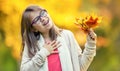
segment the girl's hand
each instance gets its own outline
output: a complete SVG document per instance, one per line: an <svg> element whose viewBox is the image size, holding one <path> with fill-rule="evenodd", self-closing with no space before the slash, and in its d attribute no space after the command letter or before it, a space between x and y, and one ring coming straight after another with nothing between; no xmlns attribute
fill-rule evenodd
<svg viewBox="0 0 120 71"><path fill-rule="evenodd" d="M89 38L96 41L97 37L97 36L91 28L88 32L88 36L91 37Z"/></svg>
<svg viewBox="0 0 120 71"><path fill-rule="evenodd" d="M55 40L51 41L53 42L44 42L46 43L42 46L45 48L50 52L50 54L54 53L58 53L58 51L54 51L55 49L61 46L60 42L58 42Z"/></svg>

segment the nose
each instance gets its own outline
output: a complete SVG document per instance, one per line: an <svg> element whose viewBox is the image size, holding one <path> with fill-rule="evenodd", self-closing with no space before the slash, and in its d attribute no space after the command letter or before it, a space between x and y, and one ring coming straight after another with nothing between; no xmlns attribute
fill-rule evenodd
<svg viewBox="0 0 120 71"><path fill-rule="evenodd" d="M42 22L43 22L47 19L45 17L41 17L40 20Z"/></svg>

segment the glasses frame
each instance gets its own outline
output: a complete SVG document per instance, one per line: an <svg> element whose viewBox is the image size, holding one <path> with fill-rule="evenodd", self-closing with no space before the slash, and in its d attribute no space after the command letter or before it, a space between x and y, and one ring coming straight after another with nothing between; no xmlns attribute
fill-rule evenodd
<svg viewBox="0 0 120 71"><path fill-rule="evenodd" d="M41 17L44 17L44 14L48 12L44 9L39 13L39 16L35 17L32 21L31 26L37 22L37 21L41 19Z"/></svg>

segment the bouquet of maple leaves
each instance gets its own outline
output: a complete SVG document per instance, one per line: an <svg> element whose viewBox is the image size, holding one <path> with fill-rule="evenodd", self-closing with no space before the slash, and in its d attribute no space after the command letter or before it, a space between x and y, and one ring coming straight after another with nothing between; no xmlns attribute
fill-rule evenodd
<svg viewBox="0 0 120 71"><path fill-rule="evenodd" d="M76 20L75 24L81 28L79 29L82 29L86 34L92 27L92 29L97 27L100 22L101 24L102 17L99 17L94 14L92 15L90 15L83 18L76 18Z"/></svg>

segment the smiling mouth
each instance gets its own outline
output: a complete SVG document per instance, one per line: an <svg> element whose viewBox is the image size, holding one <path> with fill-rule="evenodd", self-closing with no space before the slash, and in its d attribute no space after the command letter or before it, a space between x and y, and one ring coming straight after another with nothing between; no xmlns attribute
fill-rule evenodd
<svg viewBox="0 0 120 71"><path fill-rule="evenodd" d="M47 25L49 23L49 19L43 23L43 26Z"/></svg>

